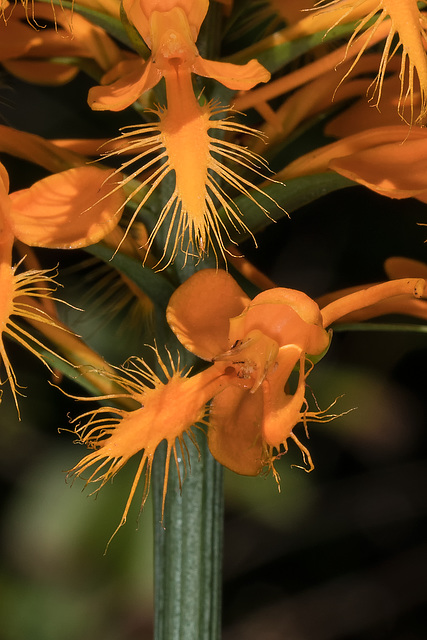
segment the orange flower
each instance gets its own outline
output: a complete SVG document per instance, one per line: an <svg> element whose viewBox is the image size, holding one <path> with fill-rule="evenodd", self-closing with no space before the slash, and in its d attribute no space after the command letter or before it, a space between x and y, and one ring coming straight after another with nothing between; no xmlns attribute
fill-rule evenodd
<svg viewBox="0 0 427 640"><path fill-rule="evenodd" d="M128 17L151 49L151 57L145 62L138 58L123 62L109 72L102 80L104 86L91 88L88 100L91 107L97 110L121 110L136 101L140 95L154 87L163 76L166 84L167 108L155 109L158 121L125 129L123 136L137 152L135 160L143 163L124 183L142 174L146 175L133 195L143 188L148 187L134 214L133 220L153 192L166 176L173 172L175 177L175 186L155 225L148 242L148 250L160 229L167 223L165 249L162 257L169 265L180 248L187 255L195 252L200 257L207 252L213 240L215 244L214 252L225 253L221 236L224 223L218 216L217 207L222 206L232 224L245 227L241 214L219 183L224 182L254 200L248 191L253 185L219 160L220 155L240 166L258 173L266 165L261 158L231 142L215 139L209 132L216 130L221 133L255 134L248 127L217 117L229 111L216 104L200 104L194 93L191 78L192 73L212 78L235 90L248 89L260 82L266 82L271 76L255 59L242 66L203 59L198 53L195 42L208 7L208 0L156 2L145 0L126 0L123 5ZM132 162L126 162L121 169L128 168Z"/></svg>
<svg viewBox="0 0 427 640"><path fill-rule="evenodd" d="M371 92L370 100L374 100L377 107L381 99L382 87L388 62L394 56L397 49L402 45L402 55L400 71L400 80L401 84L398 111L403 119L405 106L409 102L410 115L408 119L412 124L414 117L414 105L413 96L418 82L421 93L420 113L415 120L422 121L427 112L427 59L424 45L427 38L425 26L425 15L418 7L417 0L355 0L351 2L347 0L321 0L311 14L285 31L290 39L325 29L331 29L340 24L360 19L348 43L348 47L364 33L368 36L362 48L344 78L350 74L382 23L389 25L378 73L370 88Z"/></svg>
<svg viewBox="0 0 427 640"><path fill-rule="evenodd" d="M0 361L3 362L18 412L18 384L4 345L3 336L7 335L18 341L34 355L44 362L36 347L42 347L51 353L55 353L16 322L15 317L19 317L33 324L48 325L57 328L61 327L37 301L49 297L55 289L53 277L45 270L32 269L20 273L18 269L22 261L12 267L12 250L15 239L33 246L67 248L87 246L98 241L117 225L118 219L115 213L123 200L123 195L118 192L108 194L109 188L106 183L112 172L94 167L76 167L45 178L34 184L31 188L8 194L9 182L6 168L0 163ZM90 206L96 198L104 193L105 197L94 206Z"/></svg>
<svg viewBox="0 0 427 640"><path fill-rule="evenodd" d="M124 200L123 191L111 191L111 170L90 166L74 168L49 176L37 182L29 188L10 194L12 206L11 226L15 236L23 242L31 246L68 249L82 247L97 243L116 227L120 219L118 212Z"/></svg>
<svg viewBox="0 0 427 640"><path fill-rule="evenodd" d="M301 420L322 418L309 413L305 405L305 381L312 364L305 371L305 362L310 363L310 357L317 358L327 349L329 342L328 332L324 330L318 306L304 293L288 289L271 289L260 294L251 301L226 271L203 270L192 276L172 295L167 312L167 319L172 329L184 346L202 359L214 361L216 367L222 366L230 375L234 369L234 376L227 387L213 399L210 410L208 438L211 452L220 463L241 474L256 475L267 465L272 466L274 448L278 451L290 436L301 449L305 460L312 466L308 451L291 430ZM296 393L290 393L287 384L292 372L297 365L300 369Z"/></svg>
<svg viewBox="0 0 427 640"><path fill-rule="evenodd" d="M178 457L182 459L186 468L188 455L187 444L184 435L197 447L197 443L193 431L199 425L206 424L205 406L209 399L224 386L227 376L215 368L211 368L191 377L169 355L168 365L164 364L156 350L156 354L163 380L140 358L133 358L115 373L106 373L107 378L123 389L122 393L109 394L95 399L100 400L113 400L119 403L125 400L132 400L137 408L132 411L106 406L87 412L71 422L77 422L76 433L81 443L94 450L85 457L70 471L70 475L80 476L89 469L93 468L85 484L98 483L97 491L116 475L131 457L142 451L141 458L120 523L113 534L125 523L129 509L142 474L145 470L145 480L142 501L142 507L148 496L154 455L161 441L166 440L167 446L163 492L163 512L165 501L171 455L175 458L180 484L181 480L178 462ZM91 400L94 398L78 398L82 400ZM84 425L79 423L85 418Z"/></svg>
<svg viewBox="0 0 427 640"><path fill-rule="evenodd" d="M23 21L29 17L27 8L22 5L15 6L4 25L0 23L0 59L4 67L12 74L27 82L46 85L56 85L68 82L78 74L80 68L75 64L66 64L64 59L92 58L104 72L119 62L123 56L119 48L103 29L91 23L82 16L63 9L55 16L55 28L42 24L52 19L52 6L38 2L33 14L28 22ZM52 62L49 58L62 57L64 62Z"/></svg>
<svg viewBox="0 0 427 640"><path fill-rule="evenodd" d="M404 279L385 283L350 294L332 302L321 310L317 304L302 292L280 288L270 289L259 294L251 301L228 273L223 271L203 270L193 275L172 295L167 311L168 322L182 344L191 352L203 359L213 361L216 368L222 367L228 378L228 384L212 399L209 420L209 446L213 455L220 463L241 474L256 475L266 466L272 469L274 461L286 448L289 437L300 447L309 472L313 467L309 452L293 432L294 427L301 421L307 429L307 421L327 421L337 416L321 411L309 412L305 394L305 381L312 368L328 348L330 336L326 328L349 313L387 299L404 295L421 296L425 282L419 279ZM290 390L291 373L298 370L295 391Z"/></svg>
<svg viewBox="0 0 427 640"><path fill-rule="evenodd" d="M17 273L18 266L12 267L12 248L14 240L14 235L10 225L11 213L11 205L8 193L9 182L7 173L4 166L0 163L0 363L4 366L19 416L17 380L4 345L3 337L7 335L21 344L43 362L47 364L33 345L44 346L40 341L29 334L25 328L21 327L15 318L34 319L43 323L56 324L44 311L29 304L28 299L49 297L54 289L50 285L55 284L53 279L46 270L42 271L32 270L22 273Z"/></svg>
<svg viewBox="0 0 427 640"><path fill-rule="evenodd" d="M208 269L197 272L174 292L167 310L167 320L181 343L194 354L213 364L193 377L168 355L169 362L163 362L155 349L161 372L161 378L140 358L132 359L123 367L104 374L108 381L124 390L95 398L101 401L114 400L116 404L134 402L135 410L104 406L84 414L74 420L79 441L94 450L86 456L69 472L79 477L90 469L86 484L98 483L97 491L111 479L133 455L141 453L140 461L121 520L113 536L124 523L143 472L145 479L142 501L144 506L149 490L154 454L161 441L166 440L167 448L163 495L164 510L170 460L173 454L181 482L177 457L183 458L185 467L188 454L185 435L197 446L192 430L199 425L207 425L209 446L212 454L221 464L243 475L258 475L266 466L278 478L273 462L287 450L287 439L292 439L301 450L307 471L312 471L313 465L309 451L293 432L295 426L302 421L306 430L308 421L329 421L337 416L326 411L309 411L305 395L305 381L314 365L328 349L330 334L325 327L353 311L394 296L423 294L424 279L405 279L386 283L353 293L329 304L323 310L304 293L288 289L275 288L261 293L251 301L226 271ZM296 369L295 391L290 390L290 381ZM205 405L211 400L208 413Z"/></svg>
<svg viewBox="0 0 427 640"><path fill-rule="evenodd" d="M399 199L413 197L425 202L427 198L427 129L413 126L410 130L404 125L394 125L365 130L310 152L294 161L277 174L276 178L287 180L304 175L310 175L332 170L382 195Z"/></svg>

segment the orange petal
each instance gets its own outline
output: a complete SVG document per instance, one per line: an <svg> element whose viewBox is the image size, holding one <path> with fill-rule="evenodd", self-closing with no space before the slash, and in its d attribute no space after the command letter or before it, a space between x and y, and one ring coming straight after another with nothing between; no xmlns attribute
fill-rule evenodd
<svg viewBox="0 0 427 640"><path fill-rule="evenodd" d="M229 88L235 90L249 90L260 82L264 83L269 81L271 74L259 63L254 59L243 65L206 60L199 56L195 60L192 66L192 71L199 75L212 78Z"/></svg>
<svg viewBox="0 0 427 640"><path fill-rule="evenodd" d="M325 328L336 322L348 315L378 304L382 305L387 301L396 297L401 299L410 296L416 298L420 298L423 296L426 283L424 279L415 277L417 278L404 278L374 285L351 293L329 303L321 310ZM389 310L385 313L393 312ZM370 314L369 317L376 314Z"/></svg>
<svg viewBox="0 0 427 640"><path fill-rule="evenodd" d="M31 246L69 249L87 246L98 242L116 226L120 219L120 210L124 203L125 197L121 190L111 192L113 183L107 181L112 172L91 166L72 169L50 176L35 183L32 187L11 194L12 204L11 223L14 233L19 240Z"/></svg>
<svg viewBox="0 0 427 640"><path fill-rule="evenodd" d="M216 460L224 466L242 475L254 476L259 474L263 467L263 448L261 434L261 428L263 412L263 396L261 388L253 394L238 387L230 386L217 395L211 403L208 436L209 449Z"/></svg>
<svg viewBox="0 0 427 640"><path fill-rule="evenodd" d="M206 360L212 360L215 356L228 350L231 346L228 341L229 325L230 318L241 313L250 300L232 277L227 272L220 270L206 269L196 273L180 286L171 297L167 310L167 320L172 330L184 346L199 357Z"/></svg>
<svg viewBox="0 0 427 640"><path fill-rule="evenodd" d="M355 154L361 151L394 143L397 149L401 149L411 141L422 140L425 147L427 140L427 130L417 127L409 128L405 125L398 125L394 126L387 126L366 130L315 150L297 159L275 176L280 179L291 179L304 175L310 175L327 171L331 166L331 161Z"/></svg>
<svg viewBox="0 0 427 640"><path fill-rule="evenodd" d="M263 438L267 444L279 450L281 445L287 446L286 441L290 436L294 427L300 422L303 414L301 410L304 404L305 394L304 355L296 345L290 344L282 348L279 353L276 368L269 373L262 386L264 405L264 418L262 428ZM298 361L300 361L299 379L297 389L293 395L284 392L289 378Z"/></svg>
<svg viewBox="0 0 427 640"><path fill-rule="evenodd" d="M0 203L3 203L4 198L8 196L9 190L9 176L7 171L3 164L0 161Z"/></svg>
<svg viewBox="0 0 427 640"><path fill-rule="evenodd" d="M361 151L345 157L334 159L330 162L329 166L340 174L363 185L376 192L394 198L402 198L415 197L427 190L427 131L423 130L424 134L421 139L407 140L402 143L383 144L379 146Z"/></svg>
<svg viewBox="0 0 427 640"><path fill-rule="evenodd" d="M104 110L119 111L126 108L132 104L144 93L156 85L161 78L161 73L153 64L151 58L146 62L139 58L138 59L126 60L121 62L117 65L102 78L102 83L109 86L99 86L93 87L89 90L88 99L89 106L94 110Z"/></svg>
<svg viewBox="0 0 427 640"><path fill-rule="evenodd" d="M25 132L0 124L0 151L25 160L32 162L41 166L52 172L57 172L66 170L74 166L80 166L86 162L85 158L66 149L62 149L51 142L39 136Z"/></svg>

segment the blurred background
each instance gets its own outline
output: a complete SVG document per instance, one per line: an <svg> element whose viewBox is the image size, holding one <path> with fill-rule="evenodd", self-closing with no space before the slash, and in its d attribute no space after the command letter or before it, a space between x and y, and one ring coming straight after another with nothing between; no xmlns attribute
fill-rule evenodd
<svg viewBox="0 0 427 640"><path fill-rule="evenodd" d="M292 467L301 463L300 451L292 444L277 466L282 480L280 494L273 477L246 478L225 472L225 497L223 639L230 640L422 640L425 636L425 614L427 602L427 491L425 385L426 334L411 332L336 331L328 354L309 375L308 384L320 408L326 408L339 396L336 413L352 411L329 423L311 425L308 445L316 468L311 474ZM149 640L152 636L152 533L150 501L138 520L137 499L127 522L103 556L104 548L121 515L135 468L129 465L95 497L82 492L83 482L66 483L66 473L84 454L73 442L67 416L76 417L84 409L73 400L49 385L43 365L8 340L7 348L25 397L20 400L22 418L19 422L6 384L0 414L1 549L0 570L0 640ZM388 256L399 255L425 260L427 230L417 224L427 222L425 205L411 200L391 201L356 186L325 197L267 229L257 237L259 249L245 242L243 253L279 285L299 289L314 297L347 286L384 280L383 263ZM80 100L86 80L80 77L60 90L25 86L6 74L2 80L2 122L49 137L116 136L124 114L94 114ZM120 364L135 349L117 325L117 343L111 344L111 329L89 315L76 319L73 310L64 310L65 317L115 364ZM1 154L11 174L13 191L42 176L34 167ZM64 253L41 251L43 266L58 267L65 275L75 259ZM83 394L75 383L66 380L61 386L68 394ZM295 431L305 443L302 424Z"/></svg>

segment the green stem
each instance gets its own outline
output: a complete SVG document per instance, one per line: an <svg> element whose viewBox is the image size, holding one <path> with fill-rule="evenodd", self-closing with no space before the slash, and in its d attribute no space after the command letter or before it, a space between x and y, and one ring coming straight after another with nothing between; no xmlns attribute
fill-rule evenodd
<svg viewBox="0 0 427 640"><path fill-rule="evenodd" d="M223 507L223 477L222 468L212 457L208 449L205 435L201 433L197 435L200 452L188 441L190 459L185 477L185 464L180 460L180 472L183 479L181 492L175 464L171 461L164 515L162 521L162 503L165 456L165 449L158 450L154 461L152 483L154 506L154 550L155 640L216 640L220 639L221 619L221 586Z"/></svg>

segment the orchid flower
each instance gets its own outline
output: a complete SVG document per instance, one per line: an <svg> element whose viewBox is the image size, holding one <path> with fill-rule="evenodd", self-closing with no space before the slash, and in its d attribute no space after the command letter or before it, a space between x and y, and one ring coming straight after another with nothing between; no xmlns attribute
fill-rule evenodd
<svg viewBox="0 0 427 640"><path fill-rule="evenodd" d="M103 77L102 86L91 88L87 101L94 110L121 110L135 102L145 92L152 88L164 77L166 85L167 107L159 107L153 112L159 121L126 128L122 135L137 154L134 159L123 164L122 171L137 160L143 164L122 182L124 184L142 174L143 178L131 197L147 186L146 193L138 204L131 223L158 185L170 174L174 174L175 182L172 193L161 211L148 242L148 250L161 228L168 224L163 257L169 265L180 248L186 255L194 253L200 257L207 253L213 241L220 253L224 254L221 232L225 227L216 210L221 205L233 226L238 225L246 229L240 212L220 184L224 182L254 200L249 191L254 185L220 160L221 156L239 166L259 173L265 166L264 161L246 149L226 140L213 137L210 132L216 130L219 136L233 132L240 134L255 134L253 130L226 117L219 118L229 110L214 103L203 104L203 98L196 99L191 80L192 73L215 79L232 90L246 90L269 79L270 75L255 59L242 66L203 59L198 53L196 39L208 8L208 0L199 1L189 0L163 2L127 0L122 4L127 16L151 50L151 55L147 61L135 57L119 64ZM167 256L169 244L172 248Z"/></svg>
<svg viewBox="0 0 427 640"><path fill-rule="evenodd" d="M167 363L162 362L159 353L155 350L160 369L160 377L140 358L133 358L115 372L104 374L108 380L124 391L94 398L100 401L111 400L119 404L125 400L133 402L135 409L131 411L116 407L104 406L81 415L71 422L77 423L76 433L81 443L94 450L85 457L68 473L72 476L79 476L92 467L85 484L93 483L97 484L96 492L117 474L131 457L142 452L139 464L121 520L113 536L126 521L129 509L141 477L145 473L142 507L148 497L154 455L160 443L166 439L167 449L163 490L163 512L165 503L170 460L174 458L181 484L178 456L183 460L185 467L188 454L186 437L197 447L193 430L206 423L206 404L226 383L227 375L213 367L189 378L190 370L185 371L179 362L175 363L168 351ZM93 400L83 397L79 400Z"/></svg>
<svg viewBox="0 0 427 640"><path fill-rule="evenodd" d="M426 281L416 277L387 282L334 299L322 309L303 292L277 287L261 293L251 300L227 271L206 269L194 274L173 293L167 309L167 320L174 333L187 351L212 364L192 377L168 354L168 362L164 363L155 349L162 374L161 378L138 357L107 377L123 388L124 392L101 396L97 400L134 401L136 408L132 411L106 405L75 418L78 440L94 451L85 456L69 473L79 476L91 469L85 484L96 483L98 490L120 470L130 457L139 453L141 458L121 520L115 532L125 523L132 500L144 470L145 476L142 504L146 501L149 490L154 453L162 440L166 440L167 448L163 501L164 508L170 459L174 456L179 475L178 456L186 460L187 450L185 435L197 446L192 430L198 425L207 427L209 448L217 461L239 474L256 476L265 469L272 470L278 481L274 463L288 448L287 440L292 439L302 452L306 472L314 469L309 450L294 433L295 426L302 421L307 433L307 421L326 422L338 416L325 410L310 411L305 396L307 377L315 364L327 351L332 336L328 327L354 311L403 296L421 297ZM296 388L292 392L289 381L296 373Z"/></svg>
<svg viewBox="0 0 427 640"><path fill-rule="evenodd" d="M56 330L61 325L37 302L49 297L54 290L55 282L49 271L33 269L19 272L20 262L13 267L12 256L13 243L17 240L31 246L66 249L87 246L97 242L110 232L119 222L116 212L123 200L124 195L117 191L110 195L108 181L112 171L92 166L75 167L49 176L35 183L29 188L9 194L9 179L5 167L0 164L0 343L0 359L3 363L18 411L18 383L2 339L6 335L15 339L46 364L36 347L43 347L51 353L55 353L16 322L15 317L20 317L37 326L51 325ZM98 195L104 195L96 206L91 206ZM34 142L34 137L30 137L28 142ZM30 145L26 153L32 153ZM40 159L43 163L43 152Z"/></svg>
<svg viewBox="0 0 427 640"><path fill-rule="evenodd" d="M4 366L19 416L18 397L18 385L15 373L7 353L4 343L4 336L6 335L16 340L43 362L47 364L37 350L35 346L43 346L41 342L30 334L16 322L16 317L27 319L35 319L42 323L55 324L55 321L41 310L29 304L27 300L49 297L53 290L54 280L47 270L32 270L18 274L18 265L12 267L12 249L15 236L10 224L11 220L11 202L8 195L9 181L8 175L4 166L0 163L0 363Z"/></svg>
<svg viewBox="0 0 427 640"><path fill-rule="evenodd" d="M81 15L72 13L64 8L56 17L55 28L49 28L43 23L37 30L30 22L24 22L26 9L21 5L17 5L11 13L6 25L0 25L1 32L0 45L0 60L7 71L25 81L38 84L53 85L63 84L73 79L79 71L79 67L75 64L64 63L66 59L91 59L96 62L102 72L105 72L120 61L123 55L117 45L100 27L93 25ZM52 8L44 3L37 3L37 20L41 23L52 18ZM64 58L64 62L51 61L50 58L60 58Z"/></svg>
<svg viewBox="0 0 427 640"><path fill-rule="evenodd" d="M398 112L404 119L404 107L409 102L410 113L409 122L422 122L427 112L427 58L425 48L427 37L425 26L425 15L419 8L416 0L322 0L298 25L292 25L286 32L290 39L325 29L332 29L339 24L358 20L354 31L348 43L348 47L363 34L369 36L343 79L349 75L365 51L371 44L371 39L383 23L389 26L377 75L370 87L370 101L374 100L377 107L380 103L383 84L388 63L401 45L402 55L400 69L400 95L398 103ZM413 96L418 83L421 94L420 113L414 118L414 103Z"/></svg>
<svg viewBox="0 0 427 640"><path fill-rule="evenodd" d="M211 452L217 460L238 473L255 476L266 466L270 468L282 447L286 450L289 437L299 446L310 471L313 465L309 452L292 431L299 422L330 420L335 416L322 411L310 412L305 397L305 381L315 363L327 350L330 339L329 327L343 316L381 301L404 295L419 297L423 294L424 280L419 278L405 279L384 283L350 294L332 302L322 309L304 293L288 289L277 288L262 292L251 301L228 273L222 271L204 270L193 275L172 295L167 312L168 322L180 341L188 350L204 360L213 361L215 367L222 366L229 376L234 372L229 385L211 401L208 436ZM292 394L288 387L289 378L295 367L299 369L296 390Z"/></svg>
<svg viewBox="0 0 427 640"><path fill-rule="evenodd" d="M367 49L385 41L376 76L369 86L367 92L370 104L378 108L382 100L382 90L389 64L395 57L397 50L402 46L402 53L399 72L400 89L398 96L396 110L402 120L410 124L423 124L427 109L427 60L425 48L427 37L425 27L425 12L419 9L416 0L334 0L327 2L320 2L299 21L280 32L280 41L287 41L299 38L325 30L329 33L335 26L357 20L355 29L347 44L318 58L313 62L274 80L265 87L257 88L238 97L235 102L235 109L243 110L253 107L264 113L265 103L333 70L339 71L341 64L345 62L346 66L338 87L344 82L353 71Z"/></svg>
<svg viewBox="0 0 427 640"><path fill-rule="evenodd" d="M426 177L427 159L426 143L427 139L427 132L425 128L413 127L409 130L403 125L394 125L365 130L343 138L338 141L317 149L297 159L282 170L276 177L287 180L303 175L310 175L332 170L382 195L397 199L413 197L425 202L427 198L427 181Z"/></svg>

